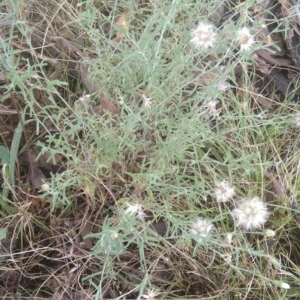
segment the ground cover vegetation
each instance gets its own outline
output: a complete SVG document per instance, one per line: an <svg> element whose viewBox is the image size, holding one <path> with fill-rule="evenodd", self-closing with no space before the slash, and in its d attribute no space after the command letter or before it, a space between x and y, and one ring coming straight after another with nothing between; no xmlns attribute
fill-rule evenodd
<svg viewBox="0 0 300 300"><path fill-rule="evenodd" d="M247 1L127 0L49 1L5 0L0 3L0 151L1 170L0 223L0 299L300 299L300 292L299 132L300 122L300 19L299 2L292 0Z"/></svg>

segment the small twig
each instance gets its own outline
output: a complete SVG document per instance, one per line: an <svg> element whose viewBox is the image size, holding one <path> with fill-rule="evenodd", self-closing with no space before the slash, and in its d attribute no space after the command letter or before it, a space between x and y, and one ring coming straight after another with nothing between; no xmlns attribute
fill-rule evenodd
<svg viewBox="0 0 300 300"><path fill-rule="evenodd" d="M55 67L57 67L58 63L58 61L56 61L43 55L41 55L35 52L35 48L29 49L26 48L20 45L15 42L11 42L12 45L19 49L23 51L28 52L32 55L34 55L38 58L46 61L51 65ZM51 44L46 47L50 47L54 45L55 44Z"/></svg>

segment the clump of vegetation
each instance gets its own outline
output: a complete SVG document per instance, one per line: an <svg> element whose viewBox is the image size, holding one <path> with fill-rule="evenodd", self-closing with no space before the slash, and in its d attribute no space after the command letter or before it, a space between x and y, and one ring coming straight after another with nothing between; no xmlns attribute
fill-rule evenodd
<svg viewBox="0 0 300 300"><path fill-rule="evenodd" d="M299 256L300 222L298 202L299 126L299 85L300 54L299 19L296 5L272 1L265 4L258 1L228 2L207 1L203 2L141 0L127 1L68 1L62 2L9 0L1 5L0 36L0 123L2 179L0 234L0 296L36 299L171 299L187 298L246 299L299 299Z"/></svg>

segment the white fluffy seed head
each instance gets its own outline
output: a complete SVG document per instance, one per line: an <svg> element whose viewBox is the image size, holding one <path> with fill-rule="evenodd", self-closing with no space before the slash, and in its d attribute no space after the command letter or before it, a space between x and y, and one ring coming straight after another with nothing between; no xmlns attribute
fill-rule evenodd
<svg viewBox="0 0 300 300"><path fill-rule="evenodd" d="M197 26L196 28L191 31L191 41L194 45L196 48L203 49L207 49L211 48L215 44L217 35L212 24L208 23L200 22Z"/></svg>
<svg viewBox="0 0 300 300"><path fill-rule="evenodd" d="M228 201L235 196L235 189L226 181L225 180L217 182L214 190L214 194L216 198L217 202L226 202Z"/></svg>
<svg viewBox="0 0 300 300"><path fill-rule="evenodd" d="M247 27L242 27L244 28L239 29L237 33L236 40L240 46L241 50L242 51L246 51L250 49L251 47L255 42L254 38L250 31Z"/></svg>
<svg viewBox="0 0 300 300"><path fill-rule="evenodd" d="M236 208L231 212L232 216L235 221L236 226L246 230L251 230L256 228L260 228L268 220L269 214L266 204L258 197L250 199L243 199L238 202Z"/></svg>

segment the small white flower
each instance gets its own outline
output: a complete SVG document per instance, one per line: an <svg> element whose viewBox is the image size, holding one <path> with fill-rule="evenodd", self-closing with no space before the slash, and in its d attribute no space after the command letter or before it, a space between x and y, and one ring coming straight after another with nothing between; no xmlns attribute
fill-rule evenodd
<svg viewBox="0 0 300 300"><path fill-rule="evenodd" d="M228 84L227 86L226 82L221 82L217 84L217 86L218 90L223 91L221 92L226 93L228 90Z"/></svg>
<svg viewBox="0 0 300 300"><path fill-rule="evenodd" d="M220 114L221 110L222 109L217 109L216 106L218 105L219 101L217 100L211 100L209 101L208 101L206 105L207 109L207 112L208 116L218 116Z"/></svg>
<svg viewBox="0 0 300 300"><path fill-rule="evenodd" d="M234 218L236 225L244 229L249 230L256 228L260 228L267 221L269 214L266 204L258 197L251 199L244 199L240 200L236 208L232 212L232 217Z"/></svg>
<svg viewBox="0 0 300 300"><path fill-rule="evenodd" d="M111 235L111 238L115 240L118 239L118 232L117 231L113 231Z"/></svg>
<svg viewBox="0 0 300 300"><path fill-rule="evenodd" d="M207 49L211 47L215 44L217 35L212 24L200 22L197 26L196 28L191 31L191 37L192 37L191 41L194 45L196 48L200 48Z"/></svg>
<svg viewBox="0 0 300 300"><path fill-rule="evenodd" d="M227 181L223 180L224 181L217 182L214 190L214 194L216 198L217 202L226 202L230 200L231 198L235 196L235 189L232 187L230 185Z"/></svg>
<svg viewBox="0 0 300 300"><path fill-rule="evenodd" d="M130 216L135 215L137 219L143 219L146 215L143 211L142 205L140 204L136 204L132 205L128 203L127 204L128 208L125 210L125 214L129 214Z"/></svg>
<svg viewBox="0 0 300 300"><path fill-rule="evenodd" d="M249 29L245 27L242 28L238 30L236 39L240 46L241 50L241 51L245 51L250 49L251 47L255 42L254 37L251 33Z"/></svg>
<svg viewBox="0 0 300 300"><path fill-rule="evenodd" d="M204 238L208 236L211 231L213 227L213 224L208 220L204 218L197 218L192 224L192 228L190 231L196 241L201 242L203 239Z"/></svg>
<svg viewBox="0 0 300 300"><path fill-rule="evenodd" d="M157 295L158 297L159 293L157 291L153 290L149 290L148 289L147 294L143 294L142 297L142 298L150 300L154 300Z"/></svg>
<svg viewBox="0 0 300 300"><path fill-rule="evenodd" d="M144 101L144 105L146 108L150 108L152 103L151 102L152 98L150 98L146 97L143 93L142 96Z"/></svg>

